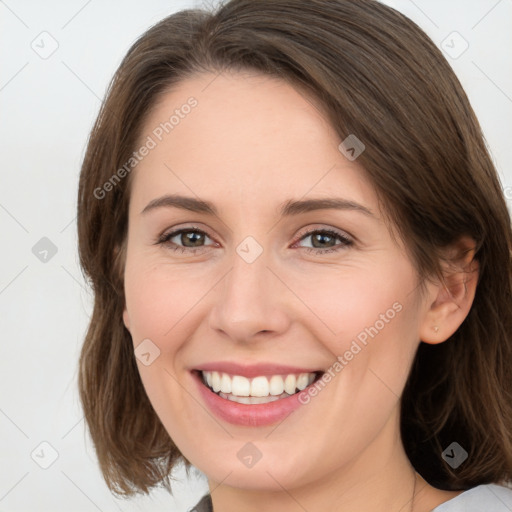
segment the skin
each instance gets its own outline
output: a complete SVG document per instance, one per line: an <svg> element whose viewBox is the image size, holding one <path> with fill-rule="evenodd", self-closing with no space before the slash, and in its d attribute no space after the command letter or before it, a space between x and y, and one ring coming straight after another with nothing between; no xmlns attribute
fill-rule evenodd
<svg viewBox="0 0 512 512"><path fill-rule="evenodd" d="M419 342L442 343L457 329L467 315L475 294L477 270L472 274L452 273L445 287L436 281L428 282L425 296L420 295L416 273L402 243L395 244L379 213L377 198L358 161L349 161L337 148L341 141L314 103L283 81L255 74L235 72L218 75L201 74L182 82L164 96L143 124L141 142L192 95L199 103L134 169L129 210L129 224L125 271L126 308L122 317L136 347L148 337L161 353L148 367L137 361L143 384L154 408L174 442L189 461L207 475L215 512L258 511L428 511L460 493L436 490L415 473L404 451L399 432L399 401ZM397 301L403 308L308 404L300 407L279 424L266 427L234 426L214 416L206 407L188 371L209 361L272 362L326 369L348 349L359 332L372 325ZM351 210L319 210L279 219L278 208L288 199L345 197L370 209L374 217ZM149 201L168 193L187 195L215 203L219 216L165 207L140 214ZM206 232L202 247L179 235L171 240L182 247L199 248L197 253L176 251L155 243L160 235L192 225ZM264 251L253 263L247 263L235 250L247 236L252 236ZM354 240L349 247L333 236L318 245L318 236L304 236L306 229L334 229ZM236 455L249 440L261 451L261 459L249 469ZM472 240L463 239L451 248L452 255L471 247ZM320 247L339 247L337 252L314 254L306 249ZM471 261L472 252L460 259L461 269ZM411 502L416 479L416 497Z"/></svg>

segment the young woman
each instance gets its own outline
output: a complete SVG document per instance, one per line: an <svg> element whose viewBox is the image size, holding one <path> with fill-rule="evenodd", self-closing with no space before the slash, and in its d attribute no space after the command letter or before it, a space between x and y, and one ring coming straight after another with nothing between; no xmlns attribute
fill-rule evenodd
<svg viewBox="0 0 512 512"><path fill-rule="evenodd" d="M194 510L255 511L428 512L512 510L512 231L506 203L478 123L462 87L438 49L412 21L373 0L231 0L212 12L189 10L170 16L147 31L131 48L116 73L90 138L80 177L78 211L80 262L94 289L95 305L80 360L80 392L85 415L106 482L114 493L128 495L162 485L170 490L171 471L180 461L205 473L210 491Z"/></svg>

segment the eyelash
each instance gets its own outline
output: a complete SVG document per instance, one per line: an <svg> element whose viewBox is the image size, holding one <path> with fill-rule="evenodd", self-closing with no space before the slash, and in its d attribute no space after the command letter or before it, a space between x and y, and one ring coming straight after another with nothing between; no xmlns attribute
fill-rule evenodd
<svg viewBox="0 0 512 512"><path fill-rule="evenodd" d="M348 247L352 246L354 242L343 234L331 229L314 229L302 234L296 243L314 234L326 234L332 237L340 239L342 243L334 247L323 249L308 247L303 248L309 253L322 254L332 253ZM165 246L174 251L181 250L182 254L188 252L194 254L199 251L203 250L206 246L195 248L190 248L177 245L169 240L183 233L194 233L203 234L210 238L208 234L198 228L190 227L188 228L184 228L161 235L156 242L156 244Z"/></svg>

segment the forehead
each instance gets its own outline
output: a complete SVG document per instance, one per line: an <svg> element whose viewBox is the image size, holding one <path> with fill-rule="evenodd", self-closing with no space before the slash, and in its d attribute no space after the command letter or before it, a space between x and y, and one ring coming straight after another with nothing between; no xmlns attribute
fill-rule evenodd
<svg viewBox="0 0 512 512"><path fill-rule="evenodd" d="M149 201L159 192L186 192L221 202L229 198L251 202L252 198L274 203L311 194L318 196L342 195L356 201L376 204L376 199L363 168L354 161L349 161L338 149L341 139L322 113L316 102L283 80L257 74L232 72L228 74L200 74L184 80L163 95L148 116L143 126L139 145L151 139L155 145L134 169L132 199L138 202Z"/></svg>

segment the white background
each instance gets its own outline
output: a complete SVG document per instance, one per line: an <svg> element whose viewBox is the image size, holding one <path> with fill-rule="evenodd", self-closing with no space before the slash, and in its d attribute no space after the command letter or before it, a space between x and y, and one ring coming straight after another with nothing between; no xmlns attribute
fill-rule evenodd
<svg viewBox="0 0 512 512"><path fill-rule="evenodd" d="M181 471L177 471L174 498L162 491L128 501L115 499L109 492L101 476L83 420L76 387L77 362L92 303L78 266L75 216L78 176L87 138L110 79L130 45L148 27L174 11L198 5L201 1L135 0L126 1L74 0L68 1L0 0L0 184L0 330L2 334L0 365L0 512L119 511L186 511L207 491L206 478L199 473L188 482ZM447 57L460 79L479 118L508 196L512 194L512 154L511 131L512 107L512 0L399 0L387 2L420 24L437 44L456 55L466 40L470 47L457 58ZM31 250L45 236L57 247L57 253L44 264ZM41 463L50 462L52 451L39 443L48 442L59 456L48 469L43 469L30 457L35 448ZM47 48L59 44L55 52L44 60L30 45Z"/></svg>

